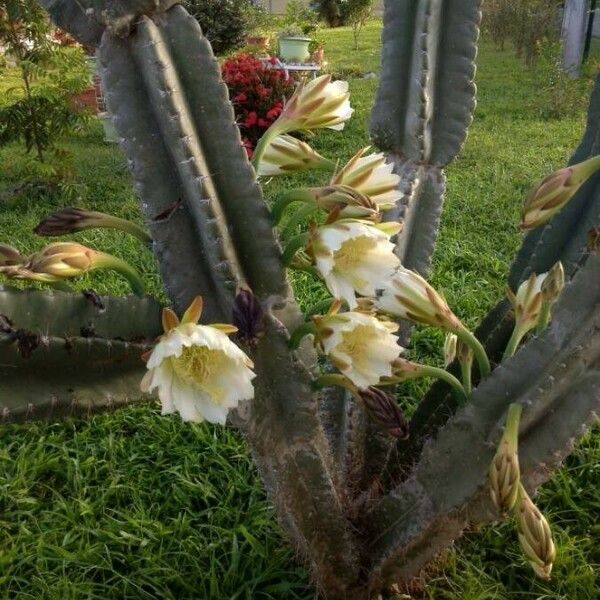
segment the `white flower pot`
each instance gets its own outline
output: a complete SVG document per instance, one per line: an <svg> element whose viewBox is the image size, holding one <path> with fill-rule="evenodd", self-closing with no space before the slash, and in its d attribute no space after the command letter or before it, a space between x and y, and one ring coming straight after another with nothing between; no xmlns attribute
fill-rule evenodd
<svg viewBox="0 0 600 600"><path fill-rule="evenodd" d="M120 138L113 123L111 115L107 112L102 112L97 115L102 124L104 132L104 141L110 143L119 143Z"/></svg>
<svg viewBox="0 0 600 600"><path fill-rule="evenodd" d="M309 45L312 39L304 37L288 37L279 39L279 54L284 63L305 63L310 59Z"/></svg>

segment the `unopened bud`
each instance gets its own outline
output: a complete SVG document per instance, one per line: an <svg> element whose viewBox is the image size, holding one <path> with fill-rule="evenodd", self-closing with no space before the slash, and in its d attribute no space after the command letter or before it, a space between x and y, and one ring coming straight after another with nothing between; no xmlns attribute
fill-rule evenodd
<svg viewBox="0 0 600 600"><path fill-rule="evenodd" d="M310 188L309 192L314 194L315 202L319 208L330 212L335 210L339 211L339 218L355 218L376 221L380 221L380 214L377 205L369 197L350 187L345 185L331 185L315 188Z"/></svg>
<svg viewBox="0 0 600 600"><path fill-rule="evenodd" d="M563 208L590 176L600 169L600 155L599 155L578 164L563 168L546 177L540 184L530 191L525 201L522 211L522 221L520 226L523 231L529 230L548 222L557 212Z"/></svg>
<svg viewBox="0 0 600 600"><path fill-rule="evenodd" d="M458 338L456 334L450 333L446 335L444 346L444 358L445 366L449 366L456 358Z"/></svg>
<svg viewBox="0 0 600 600"><path fill-rule="evenodd" d="M541 285L541 292L543 301L549 304L555 303L558 299L564 287L565 281L565 276L563 267L561 262L559 260L550 270Z"/></svg>
<svg viewBox="0 0 600 600"><path fill-rule="evenodd" d="M549 580L556 554L555 546L550 527L545 517L532 501L523 487L519 485L518 497L515 510L518 529L518 536L521 548L528 559L537 576L544 580Z"/></svg>
<svg viewBox="0 0 600 600"><path fill-rule="evenodd" d="M547 274L537 275L533 272L529 278L521 283L515 295L511 290L507 290L507 294L514 309L516 323L515 328L518 328L522 336L537 325L542 303L541 288Z"/></svg>
<svg viewBox="0 0 600 600"><path fill-rule="evenodd" d="M138 273L126 262L116 257L89 248L80 244L72 242L62 242L49 245L39 252L29 257L28 262L18 271L12 275L16 278L29 279L47 282L57 282L67 278L80 276L92 270L102 268L113 269L120 273L127 279L135 293L140 296L144 294L144 285Z"/></svg>
<svg viewBox="0 0 600 600"><path fill-rule="evenodd" d="M383 293L379 300L380 309L390 314L416 322L441 327L453 332L462 331L462 326L459 320L453 313L444 299L427 281L416 272L400 266L385 288Z"/></svg>
<svg viewBox="0 0 600 600"><path fill-rule="evenodd" d="M241 289L234 300L233 311L233 318L232 322L238 331L238 337L244 341L253 345L264 332L264 314L260 303L257 297L248 289Z"/></svg>
<svg viewBox="0 0 600 600"><path fill-rule="evenodd" d="M295 172L311 169L322 168L329 168L333 165L330 161L319 154L308 144L290 135L283 134L271 140L266 148L258 165L258 176L272 176L289 174Z"/></svg>
<svg viewBox="0 0 600 600"><path fill-rule="evenodd" d="M68 207L46 216L34 229L35 234L42 236L60 236L94 228L110 228L124 231L141 239L145 244L152 241L147 232L133 222L101 212L85 210L80 208Z"/></svg>
<svg viewBox="0 0 600 600"><path fill-rule="evenodd" d="M407 439L409 435L409 424L395 399L390 395L375 387L369 387L370 388L358 392L363 401L368 413L375 422L390 436L399 439Z"/></svg>
<svg viewBox="0 0 600 600"><path fill-rule="evenodd" d="M520 481L520 475L518 453L518 436L519 422L522 409L519 404L511 404L508 411L506 427L490 467L489 477L491 498L494 504L503 515L514 507L517 500Z"/></svg>
<svg viewBox="0 0 600 600"><path fill-rule="evenodd" d="M0 244L0 267L10 266L14 266L22 264L27 261L26 257L22 256L17 249L9 245L4 244Z"/></svg>

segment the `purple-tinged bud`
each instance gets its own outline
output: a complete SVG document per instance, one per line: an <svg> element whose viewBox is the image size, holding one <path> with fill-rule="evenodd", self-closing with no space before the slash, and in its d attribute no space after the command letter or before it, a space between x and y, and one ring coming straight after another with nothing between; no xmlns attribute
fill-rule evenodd
<svg viewBox="0 0 600 600"><path fill-rule="evenodd" d="M407 439L409 435L409 424L402 411L393 397L374 386L358 392L371 418L390 436L399 439Z"/></svg>

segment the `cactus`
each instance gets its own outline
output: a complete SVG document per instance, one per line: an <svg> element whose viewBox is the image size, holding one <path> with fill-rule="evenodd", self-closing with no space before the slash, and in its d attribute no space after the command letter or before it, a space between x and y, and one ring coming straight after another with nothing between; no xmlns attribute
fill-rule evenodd
<svg viewBox="0 0 600 600"><path fill-rule="evenodd" d="M139 381L145 369L140 357L160 331L160 305L152 299L98 297L93 294L75 296L61 292L46 293L32 290L26 291L0 287L0 422L19 421L69 414L85 414L118 406L140 398Z"/></svg>
<svg viewBox="0 0 600 600"><path fill-rule="evenodd" d="M297 352L288 343L300 315L285 276L282 256L256 176L245 154L216 60L196 21L171 0L42 0L56 21L85 43L97 45L107 102L126 152L170 301L180 314L199 293L205 297L204 320L229 322L240 290L260 302L258 336L244 344L256 367L255 398L236 415L277 512L295 545L311 564L316 582L328 599L361 600L415 576L471 524L495 518L484 485L508 403L522 404L520 459L523 485L529 489L541 484L598 411L600 379L600 325L596 309L600 301L600 256L580 260L578 252L588 217L581 217L586 195L569 207L569 232L558 242L558 221L547 226L539 240L531 233L524 247L537 246L536 256L565 257L569 283L553 310L552 324L483 380L459 410L443 384L434 385L411 421L411 436L407 442L378 429L361 402L344 389L315 389L315 355L303 345ZM381 83L371 124L373 139L396 165L405 197L390 216L406 222L396 252L405 265L426 275L437 232L445 182L442 168L456 156L465 138L474 106L474 64L480 7L479 0L386 1ZM102 299L104 313L82 296L1 289L0 354L0 396L5 419L20 419L102 408L133 398L143 370L139 358L148 339L160 334L159 305L148 299ZM589 131L579 153L590 154L598 137ZM483 324L483 332L494 319L510 322L502 305ZM595 91L590 128L596 127L600 92ZM521 259L517 284L531 266ZM390 464L402 465L403 471L385 468Z"/></svg>

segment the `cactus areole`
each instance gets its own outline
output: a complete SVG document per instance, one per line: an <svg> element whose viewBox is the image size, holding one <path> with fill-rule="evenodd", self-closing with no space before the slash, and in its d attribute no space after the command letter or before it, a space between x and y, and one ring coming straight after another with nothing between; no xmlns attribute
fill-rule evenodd
<svg viewBox="0 0 600 600"><path fill-rule="evenodd" d="M426 279L437 234L445 186L444 167L457 155L466 137L475 104L474 68L481 0L390 0L385 2L381 79L371 120L372 142L387 155L357 156L324 187L281 200L286 206L296 199L303 203L290 232L312 211L326 210L327 223L280 244L254 169L247 158L215 57L197 22L174 0L41 0L57 24L97 51L106 101L126 155L172 309L163 310L152 298L115 298L0 288L0 419L14 421L105 409L140 397L139 384L145 371L140 354L150 360L144 388L188 384L162 397L164 412L178 412L187 419L223 421L226 410L240 402L233 420L246 437L273 504L292 541L310 564L316 585L328 599L364 600L420 577L429 563L459 537L466 526L501 518L489 495L490 464L496 500L508 484L502 508L520 511L519 541L537 573L550 574L555 552L549 526L528 495L558 466L600 411L600 257L589 242L589 231L600 229L600 175L592 174L548 222L528 233L511 272L512 299L524 281L554 269L564 278L564 289L548 311L504 351L516 324L508 301L498 304L474 335L466 330ZM392 389L406 379L442 372L400 358L393 320L400 316L399 344L407 345L411 322L428 322L456 336L448 361L457 360L422 399L408 425L395 401ZM291 121L310 114L310 127L342 127L351 114L346 85L323 78L300 89L284 113ZM286 279L286 266L329 278L328 287L337 300L303 319ZM307 145L274 137L293 134L283 121L258 144L274 175L316 157ZM9 277L29 273L42 280L49 264L43 254L33 262L10 246L0 245L0 272ZM592 96L587 131L572 161L579 164L600 153L600 78ZM512 471L496 456L510 404L519 406L518 443L515 420L510 421ZM393 286L381 294L368 260L395 273ZM55 279L77 273L78 258L60 256L73 269L57 272ZM319 377L315 349L331 361ZM235 376L234 361L244 366L244 381L223 380ZM544 523L543 549L533 528L537 522ZM539 304L541 291L532 287L529 302ZM517 484L523 488L516 505L512 493ZM377 195L385 198L386 212L380 213ZM202 392L204 404L192 404Z"/></svg>

